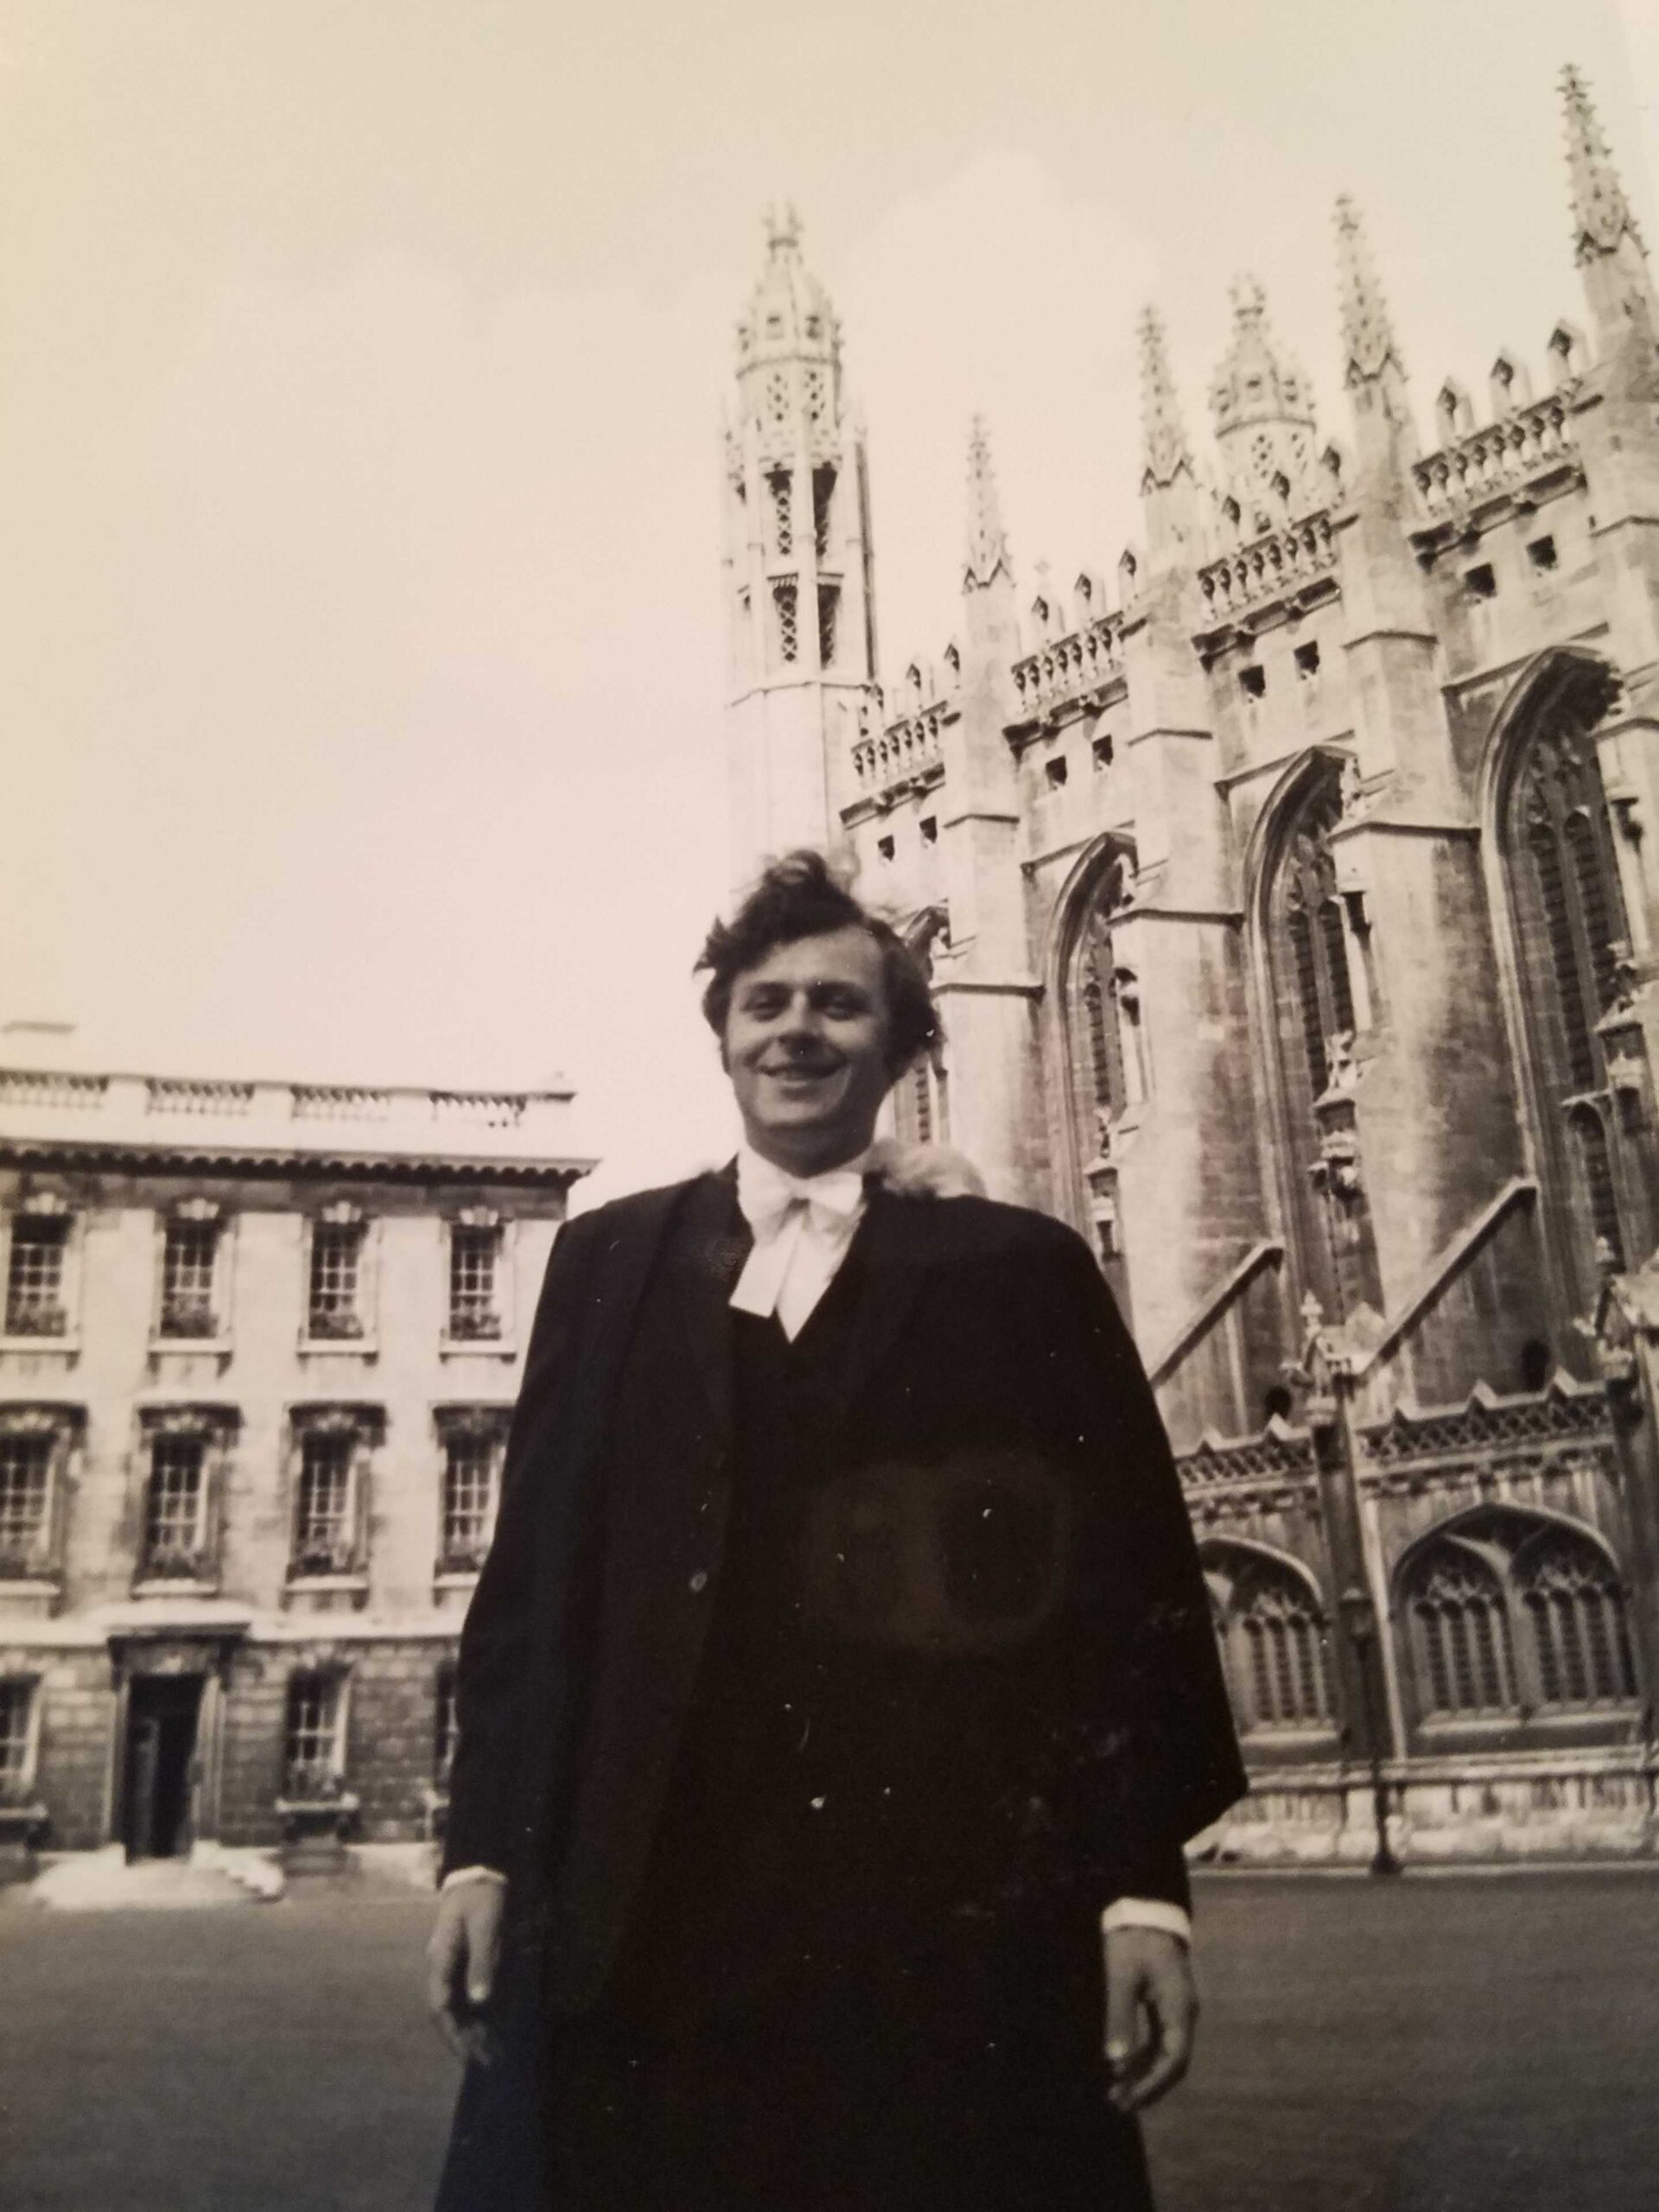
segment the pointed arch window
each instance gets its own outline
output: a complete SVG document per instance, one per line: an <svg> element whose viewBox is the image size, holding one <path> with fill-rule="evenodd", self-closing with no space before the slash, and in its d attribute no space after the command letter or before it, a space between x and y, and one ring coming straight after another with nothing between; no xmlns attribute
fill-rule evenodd
<svg viewBox="0 0 1659 2212"><path fill-rule="evenodd" d="M1516 1558L1516 1580L1529 1619L1538 1670L1540 1700L1544 1707L1572 1707L1627 1701L1636 1698L1637 1685L1624 1593L1610 1561L1594 1547L1569 1530L1550 1529L1529 1542Z"/></svg>
<svg viewBox="0 0 1659 2212"><path fill-rule="evenodd" d="M1612 844L1611 823L1591 735L1573 720L1540 726L1525 744L1511 798L1512 851L1517 852L1522 945L1540 981L1547 985L1559 1034L1552 1039L1550 1076L1557 1090L1596 1089L1603 1077L1596 1026L1613 1000L1627 925Z"/></svg>
<svg viewBox="0 0 1659 2212"><path fill-rule="evenodd" d="M1333 1719L1329 1623L1311 1577L1267 1554L1229 1543L1206 1546L1204 1556L1224 1666L1241 1732L1329 1727Z"/></svg>
<svg viewBox="0 0 1659 2212"><path fill-rule="evenodd" d="M1265 970L1275 1031L1277 1090L1284 1116L1285 1195L1303 1281L1327 1312L1340 1316L1380 1299L1375 1242L1359 1153L1354 1056L1356 1036L1370 1020L1370 982L1338 875L1333 839L1343 818L1342 766L1335 758L1314 757L1280 823L1258 912L1265 939Z"/></svg>
<svg viewBox="0 0 1659 2212"><path fill-rule="evenodd" d="M1113 838L1100 849L1070 915L1058 1000L1059 1046L1063 1052L1071 1173L1080 1214L1120 1308L1129 1309L1131 1288L1119 1205L1119 1138L1133 1126L1135 1110L1151 1092L1151 1063L1142 1025L1138 978L1126 955L1132 940L1128 924L1136 865L1135 851L1127 840Z"/></svg>
<svg viewBox="0 0 1659 2212"><path fill-rule="evenodd" d="M1574 1106L1567 1120L1577 1158L1580 1184L1598 1257L1621 1267L1624 1261L1624 1235L1607 1130L1597 1105L1586 1103Z"/></svg>
<svg viewBox="0 0 1659 2212"><path fill-rule="evenodd" d="M1474 1553L1448 1544L1433 1552L1423 1563L1412 1598L1427 1710L1434 1714L1480 1714L1503 1713L1515 1707L1514 1662L1510 1616L1502 1584L1491 1565Z"/></svg>
<svg viewBox="0 0 1659 2212"><path fill-rule="evenodd" d="M1605 704L1605 680L1594 670L1580 667L1557 684L1516 747L1500 821L1500 836L1520 969L1520 1017L1528 1047L1552 1205L1563 1249L1574 1256L1580 1299L1591 1295L1600 1264L1621 1265L1648 1249L1655 1224L1648 1192L1659 1175L1652 1135L1641 1116L1618 1110L1610 1079L1608 1029L1617 1026L1629 940L1612 820L1592 733Z"/></svg>
<svg viewBox="0 0 1659 2212"><path fill-rule="evenodd" d="M1341 816L1340 798L1334 772L1321 779L1301 810L1287 840L1279 867L1274 901L1277 932L1282 941L1283 990L1291 1007L1311 1102L1326 1090L1341 1048L1351 1042L1357 1025L1347 932L1329 839Z"/></svg>
<svg viewBox="0 0 1659 2212"><path fill-rule="evenodd" d="M1471 1516L1430 1541L1410 1561L1402 1593L1411 1629L1419 1707L1427 1719L1500 1718L1537 1711L1585 1709L1632 1703L1638 1693L1624 1586L1611 1557L1588 1535L1530 1513L1497 1508Z"/></svg>
<svg viewBox="0 0 1659 2212"><path fill-rule="evenodd" d="M1130 848L1122 845L1110 848L1088 903L1073 957L1069 1007L1072 1068L1088 1156L1103 1149L1103 1131L1143 1098L1147 1086L1136 977L1122 962L1116 928L1129 902L1135 863Z"/></svg>

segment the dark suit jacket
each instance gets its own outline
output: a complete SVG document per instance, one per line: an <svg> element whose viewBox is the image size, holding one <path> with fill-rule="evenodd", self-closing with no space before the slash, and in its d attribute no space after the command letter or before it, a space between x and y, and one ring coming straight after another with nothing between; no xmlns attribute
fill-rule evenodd
<svg viewBox="0 0 1659 2212"><path fill-rule="evenodd" d="M1085 1245L1048 1217L977 1198L907 1197L875 1190L858 1235L865 1279L840 1415L839 1462L902 1516L925 1489L939 1571L871 1630L911 1652L1020 1639L1020 1609L1056 1615L1027 1678L1033 1784L1060 1805L1063 1844L1099 1897L1179 1894L1179 1843L1220 1815L1243 1786L1202 1578L1166 1438L1138 1357ZM743 1252L728 1172L609 1204L563 1229L546 1277L509 1445L497 1534L464 1628L458 1684L460 1728L443 1864L492 1864L511 1876L513 1926L537 1954L555 2009L578 2012L601 1992L645 1863L718 1584L732 1463L729 1289ZM988 1587L971 1552L982 1519L950 1510L964 1482L1042 1488L1045 1469L1063 1468L1091 1524L1081 1560L1090 1586L1045 1594L1042 1545L998 1606L951 1605L942 1586ZM650 1389L617 1401L648 1282L666 1290L648 1309L677 1317L652 1345Z"/></svg>

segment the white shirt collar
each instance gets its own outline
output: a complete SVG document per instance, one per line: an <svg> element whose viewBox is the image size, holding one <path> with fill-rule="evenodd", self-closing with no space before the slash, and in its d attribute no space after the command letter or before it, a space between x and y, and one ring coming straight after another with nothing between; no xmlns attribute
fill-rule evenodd
<svg viewBox="0 0 1659 2212"><path fill-rule="evenodd" d="M740 1206L751 1224L781 1213L793 1199L804 1199L823 1211L850 1220L861 1213L864 1202L863 1179L874 1146L867 1147L844 1163L811 1176L797 1175L768 1160L745 1141L737 1154L737 1185Z"/></svg>

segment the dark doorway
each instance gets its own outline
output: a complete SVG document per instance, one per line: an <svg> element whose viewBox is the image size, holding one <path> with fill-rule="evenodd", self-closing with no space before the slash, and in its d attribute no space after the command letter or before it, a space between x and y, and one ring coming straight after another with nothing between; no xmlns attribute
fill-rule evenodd
<svg viewBox="0 0 1659 2212"><path fill-rule="evenodd" d="M203 1685L201 1676L138 1675L130 1688L124 1798L124 1839L129 1858L169 1857L188 1851L191 1840L191 1806L198 1719Z"/></svg>

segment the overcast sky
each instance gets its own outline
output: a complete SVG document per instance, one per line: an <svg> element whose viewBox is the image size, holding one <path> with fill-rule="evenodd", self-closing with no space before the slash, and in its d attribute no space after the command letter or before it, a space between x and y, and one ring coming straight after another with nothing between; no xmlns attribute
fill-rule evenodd
<svg viewBox="0 0 1659 2212"><path fill-rule="evenodd" d="M762 260L761 209L787 196L843 318L848 375L869 417L880 621L887 668L941 648L954 626L967 418L988 414L1022 587L1112 565L1138 527L1134 323L1146 299L1160 302L1195 432L1241 269L1263 280L1274 326L1313 373L1324 428L1345 438L1333 301L1331 202L1345 188L1364 210L1424 420L1447 370L1479 392L1500 345L1538 362L1555 317L1583 315L1570 250L1555 78L1568 58L1586 70L1651 238L1656 10L1586 0L1020 1L948 9L935 0L0 0L0 728L10 768L0 907L0 1016L73 1020L94 1063L196 1071L467 1084L573 1077L607 1189L677 1170L721 1147L724 1103L686 973L724 881L716 427L734 321Z"/></svg>

